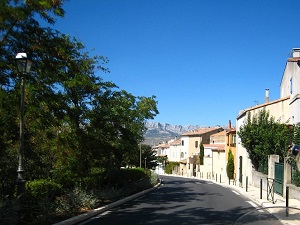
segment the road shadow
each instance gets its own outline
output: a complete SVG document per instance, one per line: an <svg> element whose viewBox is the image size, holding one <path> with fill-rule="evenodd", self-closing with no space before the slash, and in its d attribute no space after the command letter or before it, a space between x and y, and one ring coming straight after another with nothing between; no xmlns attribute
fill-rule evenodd
<svg viewBox="0 0 300 225"><path fill-rule="evenodd" d="M242 215L253 208L252 206L246 207L239 206L237 207L228 208L228 210L219 210L214 207L210 207L212 198L222 200L222 197L232 192L224 193L225 194L211 191L203 191L205 188L194 190L200 186L195 185L195 181L181 181L171 180L167 182L163 182L163 187L132 201L126 203L99 217L99 220L90 221L89 225L125 224L146 225L169 225L186 225L213 224L217 225L232 224ZM206 189L212 187L203 181L198 185L207 185Z"/></svg>

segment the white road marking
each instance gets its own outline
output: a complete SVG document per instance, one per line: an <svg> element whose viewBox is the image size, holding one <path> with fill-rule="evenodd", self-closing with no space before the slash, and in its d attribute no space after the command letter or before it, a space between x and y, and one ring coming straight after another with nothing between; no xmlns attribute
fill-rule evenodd
<svg viewBox="0 0 300 225"><path fill-rule="evenodd" d="M237 195L241 195L239 193L233 190L231 191Z"/></svg>
<svg viewBox="0 0 300 225"><path fill-rule="evenodd" d="M256 204L251 201L245 201L251 205L260 212L263 213L264 211Z"/></svg>
<svg viewBox="0 0 300 225"><path fill-rule="evenodd" d="M84 225L89 223L94 220L98 219L103 216L108 214L112 211L107 210L109 211L106 211L100 214L89 219L78 224L79 225Z"/></svg>

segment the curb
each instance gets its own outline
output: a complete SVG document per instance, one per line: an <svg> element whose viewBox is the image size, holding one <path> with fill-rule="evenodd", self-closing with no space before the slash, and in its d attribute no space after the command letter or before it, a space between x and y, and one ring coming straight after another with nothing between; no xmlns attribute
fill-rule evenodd
<svg viewBox="0 0 300 225"><path fill-rule="evenodd" d="M122 199L109 204L93 210L91 210L85 213L68 219L54 224L52 225L71 225L76 224L95 216L108 210L112 208L120 205L131 200L135 199L152 191L158 188L161 184L161 179L158 184L151 188L137 193L133 195L126 197Z"/></svg>

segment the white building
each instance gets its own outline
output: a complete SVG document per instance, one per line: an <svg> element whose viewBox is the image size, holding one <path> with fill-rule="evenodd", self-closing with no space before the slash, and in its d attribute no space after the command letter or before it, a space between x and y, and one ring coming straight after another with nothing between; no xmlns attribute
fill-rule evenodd
<svg viewBox="0 0 300 225"><path fill-rule="evenodd" d="M269 101L269 90L266 88L265 103L251 107L247 109L241 111L237 117L236 125L237 133L239 132L240 128L244 125L249 113L251 114L251 117L256 114L263 109L270 112L270 116L274 117L276 121L287 124L296 124L300 122L300 71L299 67L300 63L300 48L295 48L297 49L293 49L292 57L287 59L287 62L283 74L281 81L280 88L280 98L273 101ZM235 164L236 166L237 179L242 183L246 182L245 181L246 177L248 177L249 182L252 182L252 164L249 158L249 156L245 148L242 145L240 139L237 134L237 146L236 144L237 155Z"/></svg>

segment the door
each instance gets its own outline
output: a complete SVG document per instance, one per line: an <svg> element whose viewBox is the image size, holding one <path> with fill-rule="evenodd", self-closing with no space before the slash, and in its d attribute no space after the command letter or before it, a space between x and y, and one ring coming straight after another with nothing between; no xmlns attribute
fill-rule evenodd
<svg viewBox="0 0 300 225"><path fill-rule="evenodd" d="M242 169L243 164L242 160L243 162L243 158L241 155L239 158L239 182L241 186L243 182L243 178Z"/></svg>
<svg viewBox="0 0 300 225"><path fill-rule="evenodd" d="M193 164L193 176L196 177L196 164Z"/></svg>
<svg viewBox="0 0 300 225"><path fill-rule="evenodd" d="M279 163L275 162L275 174L274 178L275 176L274 185L274 192L282 196L283 196L283 191L284 175L284 165L283 163Z"/></svg>

